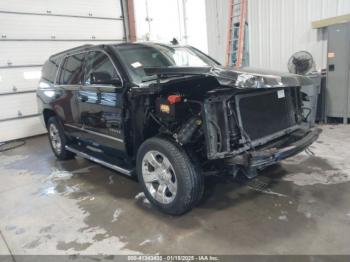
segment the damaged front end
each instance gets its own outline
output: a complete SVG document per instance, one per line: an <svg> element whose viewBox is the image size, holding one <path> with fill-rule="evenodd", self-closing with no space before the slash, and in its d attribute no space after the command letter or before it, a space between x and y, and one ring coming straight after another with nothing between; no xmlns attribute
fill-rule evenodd
<svg viewBox="0 0 350 262"><path fill-rule="evenodd" d="M179 68L175 69L153 69L152 73L158 73L160 78L162 74L187 75L187 77L183 77L163 83L159 80L156 85L159 89L160 96L157 100L157 117L166 127L167 132L182 146L192 151L205 167L212 170L228 170L234 174L240 170L250 178L256 176L258 171L289 157L293 156L308 148L319 137L320 129L311 129L303 114L301 86L311 84L308 78L286 74L282 75L267 73L255 74L245 71L224 70L219 68L205 69L196 68L196 70ZM173 105L170 101L176 101Z"/></svg>
<svg viewBox="0 0 350 262"><path fill-rule="evenodd" d="M250 91L238 91L233 95L224 95L212 96L204 101L204 124L207 149L207 157L211 160L221 160L227 166L231 166L235 172L239 169L243 171L248 177L253 177L257 175L256 171L267 167L287 158L295 155L308 148L312 143L316 141L320 133L320 129L310 129L309 125L305 122L302 113L300 101L300 87L287 87L283 88L278 88Z"/></svg>

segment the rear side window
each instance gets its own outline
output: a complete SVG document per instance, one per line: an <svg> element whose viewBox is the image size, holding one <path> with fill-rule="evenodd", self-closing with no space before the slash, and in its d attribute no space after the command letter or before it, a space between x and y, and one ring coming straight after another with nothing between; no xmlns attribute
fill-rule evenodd
<svg viewBox="0 0 350 262"><path fill-rule="evenodd" d="M108 56L105 53L97 51L93 51L88 54L86 65L86 75L85 84L88 84L87 85L91 84L91 78L93 74L97 73L101 73L105 74L109 76L109 79L119 79L119 76L112 62Z"/></svg>
<svg viewBox="0 0 350 262"><path fill-rule="evenodd" d="M54 84L56 77L57 72L59 67L60 61L60 59L58 58L50 58L44 65L42 71L42 80L46 81L47 83Z"/></svg>
<svg viewBox="0 0 350 262"><path fill-rule="evenodd" d="M58 84L63 85L78 85L82 84L83 74L84 76L84 70L83 66L84 62L84 58L85 54L81 53L83 54L78 54L66 57L62 65L59 79Z"/></svg>

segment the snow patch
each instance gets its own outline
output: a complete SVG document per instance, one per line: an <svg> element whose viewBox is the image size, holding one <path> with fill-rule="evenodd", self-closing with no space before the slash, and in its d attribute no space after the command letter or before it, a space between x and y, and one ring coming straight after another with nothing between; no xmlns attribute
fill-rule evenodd
<svg viewBox="0 0 350 262"><path fill-rule="evenodd" d="M163 237L160 233L160 235L156 236L155 237L151 239L147 239L140 243L139 246L143 246L147 244L158 243L162 243L163 241Z"/></svg>
<svg viewBox="0 0 350 262"><path fill-rule="evenodd" d="M50 179L57 180L68 180L74 176L76 174L84 174L90 172L90 169L95 166L90 166L71 171L60 170L56 168L57 169L53 169L49 177Z"/></svg>
<svg viewBox="0 0 350 262"><path fill-rule="evenodd" d="M117 221L119 217L122 212L122 210L120 209L116 209L113 215L113 218L111 222L113 223Z"/></svg>
<svg viewBox="0 0 350 262"><path fill-rule="evenodd" d="M145 240L139 244L139 246L143 246L152 242L151 240L147 239Z"/></svg>
<svg viewBox="0 0 350 262"><path fill-rule="evenodd" d="M15 162L20 161L28 158L28 156L22 155L6 156L8 155L0 155L0 163L3 165L9 165L13 163L17 163Z"/></svg>
<svg viewBox="0 0 350 262"><path fill-rule="evenodd" d="M311 219L312 215L312 214L308 212L308 213L305 214L306 218Z"/></svg>
<svg viewBox="0 0 350 262"><path fill-rule="evenodd" d="M143 199L145 198L145 194L143 192L139 192L141 193L138 193L135 197L136 200Z"/></svg>
<svg viewBox="0 0 350 262"><path fill-rule="evenodd" d="M313 172L308 174L304 173L289 174L288 176L284 177L284 180L287 181L292 182L297 185L302 186L309 186L319 184L327 185L338 184L349 182L350 182L350 175L345 173L341 173L341 172L337 170L333 170L321 171L320 169L320 172Z"/></svg>
<svg viewBox="0 0 350 262"><path fill-rule="evenodd" d="M286 215L282 215L277 218L282 221L288 222L288 217Z"/></svg>
<svg viewBox="0 0 350 262"><path fill-rule="evenodd" d="M273 195L280 197L287 197L289 196L279 193L275 192L270 189L260 189L252 187L249 186L249 189L262 193L266 194Z"/></svg>
<svg viewBox="0 0 350 262"><path fill-rule="evenodd" d="M109 178L109 185L110 185L114 184L113 175L110 175Z"/></svg>
<svg viewBox="0 0 350 262"><path fill-rule="evenodd" d="M50 178L54 180L66 180L70 179L73 175L73 173L72 172L64 171L56 169L52 169L54 170L51 173Z"/></svg>

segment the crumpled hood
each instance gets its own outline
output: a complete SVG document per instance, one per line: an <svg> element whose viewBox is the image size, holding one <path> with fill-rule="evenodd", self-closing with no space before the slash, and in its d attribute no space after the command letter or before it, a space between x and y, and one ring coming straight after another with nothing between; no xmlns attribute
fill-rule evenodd
<svg viewBox="0 0 350 262"><path fill-rule="evenodd" d="M237 69L229 67L216 67L211 69L210 75L215 76L221 85L234 87L239 88L274 88L287 87L304 86L313 85L313 81L307 77L288 73L272 71L268 70L252 68L247 68Z"/></svg>

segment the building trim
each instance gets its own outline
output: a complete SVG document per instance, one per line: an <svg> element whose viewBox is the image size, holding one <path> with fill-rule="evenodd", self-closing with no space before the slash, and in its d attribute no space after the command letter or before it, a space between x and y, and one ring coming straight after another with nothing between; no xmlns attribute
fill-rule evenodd
<svg viewBox="0 0 350 262"><path fill-rule="evenodd" d="M350 22L350 14L345 15L339 16L329 18L316 21L313 21L312 24L312 28L314 29L318 29L327 27L333 25L346 23Z"/></svg>

